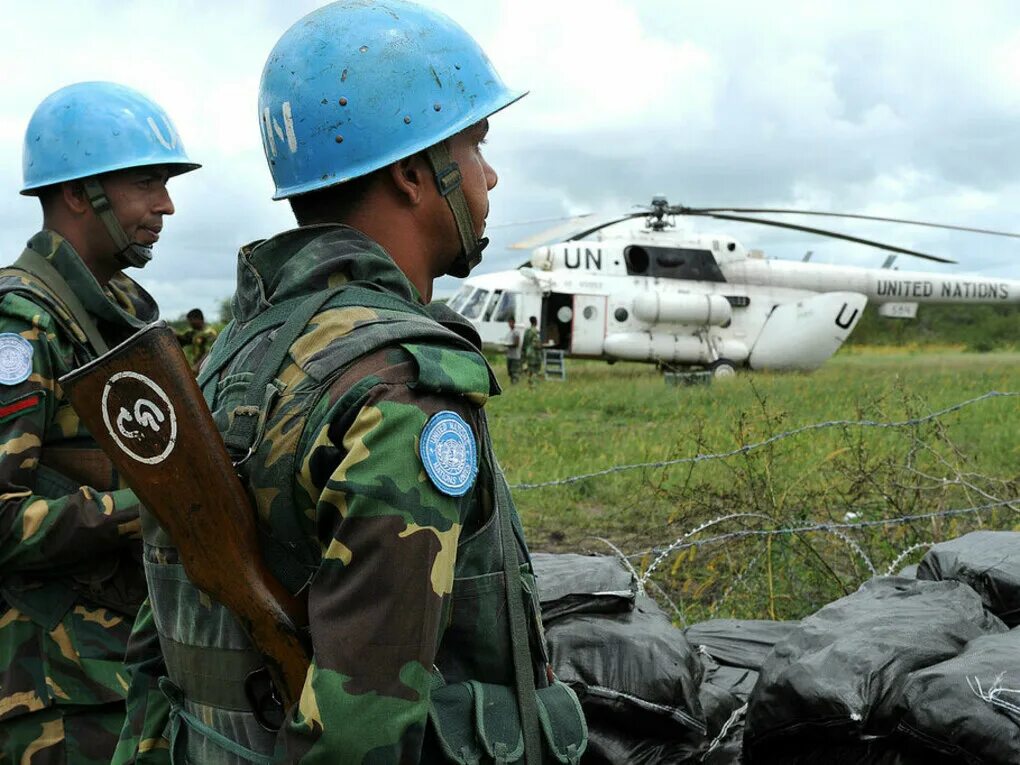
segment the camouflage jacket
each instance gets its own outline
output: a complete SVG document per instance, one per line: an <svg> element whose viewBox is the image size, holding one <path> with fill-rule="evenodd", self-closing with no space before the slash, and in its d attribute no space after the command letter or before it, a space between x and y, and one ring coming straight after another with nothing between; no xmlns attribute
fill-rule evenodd
<svg viewBox="0 0 1020 765"><path fill-rule="evenodd" d="M0 724L44 708L65 706L80 712L88 707L120 702L128 689L122 661L135 611L144 593L140 564L138 505L133 493L122 486L63 395L56 379L93 357L83 331L60 305L46 300L32 279L6 273L0 276L0 380L0 437L0 631ZM128 277L119 274L103 290L68 243L52 231L42 231L31 239L28 247L45 258L72 288L110 346L158 316L152 297ZM19 383L18 361L30 359L31 367Z"/></svg>
<svg viewBox="0 0 1020 765"><path fill-rule="evenodd" d="M200 330L189 329L182 333L178 333L178 338L181 344L186 350L186 356L193 369L197 372L205 358L208 354L217 336L216 330L209 325Z"/></svg>
<svg viewBox="0 0 1020 765"><path fill-rule="evenodd" d="M152 606L136 629L137 644L155 645L151 633L158 631L175 689L162 682L172 701L169 728L175 755L196 762L406 763L438 760L438 744L425 732L435 721L434 695L456 706L473 693L455 684L482 681L496 696L515 676L507 651L505 603L492 595L502 592L501 547L495 519L498 493L517 537L515 562L532 594L534 586L518 520L489 446L482 405L498 388L468 324L440 306L423 307L415 290L382 249L354 230L336 225L300 228L241 250L233 326L222 334L207 363L215 368L231 334L273 306L348 285L312 317L276 375L277 395L260 426L261 439L241 471L269 537L263 549L272 569L289 588L307 593L313 660L301 698L274 740L244 712L239 680L217 668L257 665L236 622L220 606L184 583L170 541L146 521L146 565ZM422 461L423 430L439 415L463 424L477 445L477 475L459 496L441 490ZM221 432L229 429L242 392L277 338L267 330L246 344L205 387ZM155 695L156 656L135 657L150 679L147 690L132 685L128 711L133 741L122 743L120 762L132 761L131 746L139 753L134 762L157 762L154 742L167 725L166 704ZM437 328L436 318L472 340L447 347L430 342L396 341L342 363L345 348L410 315ZM538 608L531 598L529 617L539 683L548 685ZM583 729L577 700L559 684L552 692ZM396 307L396 311L343 299L358 289ZM195 653L180 646L203 646L216 663L180 660ZM217 735L241 744L246 753L226 749ZM474 712L461 719L470 734Z"/></svg>
<svg viewBox="0 0 1020 765"><path fill-rule="evenodd" d="M540 359L542 355L541 339L538 330L528 326L523 335L522 350L526 359Z"/></svg>

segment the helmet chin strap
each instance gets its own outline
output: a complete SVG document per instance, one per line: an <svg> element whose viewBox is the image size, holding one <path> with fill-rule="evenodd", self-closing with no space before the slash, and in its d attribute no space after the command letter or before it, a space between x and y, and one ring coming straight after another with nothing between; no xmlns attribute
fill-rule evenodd
<svg viewBox="0 0 1020 765"><path fill-rule="evenodd" d="M93 209L104 225L118 250L116 254L117 258L124 267L131 267L142 268L152 260L152 248L129 240L126 233L114 214L108 198L98 178L90 177L82 181L87 196Z"/></svg>
<svg viewBox="0 0 1020 765"><path fill-rule="evenodd" d="M461 243L461 252L448 268L446 274L459 278L465 277L482 261L482 252L488 243L489 239L477 237L469 208L462 187L462 175L457 164L453 159L444 141L429 147L425 153L433 172L439 192L445 198L454 218Z"/></svg>

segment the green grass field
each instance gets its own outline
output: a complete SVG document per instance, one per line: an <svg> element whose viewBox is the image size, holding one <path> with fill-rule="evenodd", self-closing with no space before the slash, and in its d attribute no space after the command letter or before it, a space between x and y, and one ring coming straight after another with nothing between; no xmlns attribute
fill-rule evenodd
<svg viewBox="0 0 1020 765"><path fill-rule="evenodd" d="M827 523L870 521L977 506L1020 496L1020 398L993 398L924 424L894 428L835 427L804 433L726 459L625 471L554 487L514 490L533 549L610 551L604 538L628 554L639 571L646 569L662 549L699 525L726 514L755 514L720 523L691 538L701 540L719 534ZM854 349L843 352L815 374L747 374L708 386L670 387L651 365L568 361L568 381L509 387L487 406L497 454L511 484L538 483L625 465L733 451L791 429L828 420L900 421L919 417L992 391L1020 391L1020 353L975 354L951 350ZM745 537L680 549L657 563L649 591L674 604L678 619L695 621L712 616L796 618L853 589L871 574L865 555L881 572L910 545L952 537L978 527L1020 528L1020 504L979 513L846 530L842 539L829 532L789 533ZM924 552L920 549L903 560L914 564Z"/></svg>

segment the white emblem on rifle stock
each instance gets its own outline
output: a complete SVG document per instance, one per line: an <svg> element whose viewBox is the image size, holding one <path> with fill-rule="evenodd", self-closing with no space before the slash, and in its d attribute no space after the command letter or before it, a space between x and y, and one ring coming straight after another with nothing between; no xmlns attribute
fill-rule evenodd
<svg viewBox="0 0 1020 765"><path fill-rule="evenodd" d="M163 462L175 448L177 433L177 422L174 408L168 396L154 381L142 374L130 371L122 371L111 376L104 387L102 398L102 415L108 432L120 449L136 461L151 465Z"/></svg>

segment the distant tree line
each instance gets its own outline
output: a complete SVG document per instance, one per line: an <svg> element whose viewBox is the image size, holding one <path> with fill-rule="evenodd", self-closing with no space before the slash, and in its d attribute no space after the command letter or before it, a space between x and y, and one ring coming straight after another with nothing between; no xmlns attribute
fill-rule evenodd
<svg viewBox="0 0 1020 765"><path fill-rule="evenodd" d="M879 316L876 307L870 305L849 339L847 345L963 345L968 350L978 352L1020 348L1020 305L968 305L934 304L920 306L916 319L893 319Z"/></svg>

